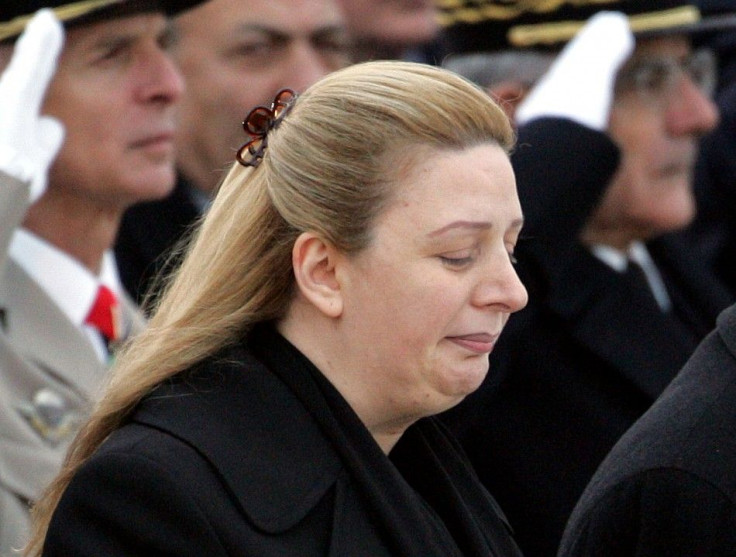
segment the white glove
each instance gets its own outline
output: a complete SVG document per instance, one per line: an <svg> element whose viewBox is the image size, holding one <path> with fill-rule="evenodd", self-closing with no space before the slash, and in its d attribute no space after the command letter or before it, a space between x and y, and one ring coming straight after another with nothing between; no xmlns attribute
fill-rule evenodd
<svg viewBox="0 0 736 557"><path fill-rule="evenodd" d="M42 9L33 17L16 43L11 61L0 78L0 170L19 180L30 183L30 201L35 201L43 194L46 188L48 171L62 144L64 136L64 126L53 117L40 115L40 111L47 88L55 72L57 60L63 44L63 28L50 9Z"/></svg>
<svg viewBox="0 0 736 557"><path fill-rule="evenodd" d="M626 18L622 13L603 11L593 16L563 49L550 68L520 105L516 114L517 124L522 125L536 118L547 116L569 118L583 125L603 132L607 127L617 71L634 49L634 38Z"/></svg>

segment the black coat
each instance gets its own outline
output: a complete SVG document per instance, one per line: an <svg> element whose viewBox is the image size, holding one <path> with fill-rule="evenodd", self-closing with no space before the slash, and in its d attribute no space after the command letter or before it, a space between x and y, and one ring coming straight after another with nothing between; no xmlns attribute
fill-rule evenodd
<svg viewBox="0 0 736 557"><path fill-rule="evenodd" d="M548 557L555 553L569 514L601 461L623 433L639 418L680 369L701 339L714 326L716 315L732 301L726 290L678 248L673 238L664 238L647 246L667 284L677 317L663 314L649 291L638 287L595 257L576 239L618 165L619 150L605 135L563 120L545 119L522 127L513 160L525 221L524 237L517 247L518 271L529 292L529 306L512 317L491 356L489 379L480 390L443 417L462 442L479 475L509 517L522 551L529 557Z"/></svg>
<svg viewBox="0 0 736 557"><path fill-rule="evenodd" d="M240 556L438 556L520 556L506 523L495 503L478 481L453 439L436 419L422 419L407 431L387 458L341 396L300 353L269 327L260 327L249 336L248 346L236 345L157 390L136 409L128 423L116 431L77 473L55 511L43 554L49 556Z"/></svg>
<svg viewBox="0 0 736 557"><path fill-rule="evenodd" d="M619 441L596 473L572 515L560 549L561 556L713 557L736 556L736 306L732 306L719 317L717 330L707 337L674 381L652 407Z"/></svg>
<svg viewBox="0 0 736 557"><path fill-rule="evenodd" d="M188 191L192 188L180 177L172 193L164 199L136 204L128 209L123 216L114 248L121 281L130 295L140 304L152 284L152 280L165 270L172 270L176 263L170 267L165 266L172 250L196 222L201 213Z"/></svg>

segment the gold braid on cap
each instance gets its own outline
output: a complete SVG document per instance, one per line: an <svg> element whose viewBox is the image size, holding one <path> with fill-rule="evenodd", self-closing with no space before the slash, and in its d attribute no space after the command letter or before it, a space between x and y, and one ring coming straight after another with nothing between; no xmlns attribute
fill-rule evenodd
<svg viewBox="0 0 736 557"><path fill-rule="evenodd" d="M83 0L66 4L52 9L58 19L63 22L81 17L89 13L111 5L120 3L122 0ZM0 40L16 37L21 34L30 20L36 12L24 15L20 15L6 22L0 22Z"/></svg>

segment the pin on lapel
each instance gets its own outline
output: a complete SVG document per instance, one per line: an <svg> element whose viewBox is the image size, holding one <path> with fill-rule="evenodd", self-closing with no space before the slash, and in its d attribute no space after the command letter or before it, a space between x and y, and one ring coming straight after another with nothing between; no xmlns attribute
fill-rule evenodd
<svg viewBox="0 0 736 557"><path fill-rule="evenodd" d="M47 441L55 445L72 435L76 430L79 420L77 414L69 410L63 396L52 390L45 387L35 392L31 401L24 401L18 408L19 412L38 433Z"/></svg>

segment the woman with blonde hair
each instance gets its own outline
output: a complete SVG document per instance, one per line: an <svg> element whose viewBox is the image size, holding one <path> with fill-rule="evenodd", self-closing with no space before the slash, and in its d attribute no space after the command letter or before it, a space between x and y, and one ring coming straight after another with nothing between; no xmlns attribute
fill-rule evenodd
<svg viewBox="0 0 736 557"><path fill-rule="evenodd" d="M450 435L432 416L457 404L480 385L488 370L488 357L510 314L524 307L527 297L511 263L523 219L508 155L514 136L504 112L481 90L447 70L397 61L358 64L327 76L300 96L282 90L271 106L254 108L243 123L251 139L240 151L187 255L144 332L120 355L106 392L69 452L67 464L36 509L36 528L29 554L90 556L155 555L361 555L442 556L519 554L502 512L480 484Z"/></svg>

